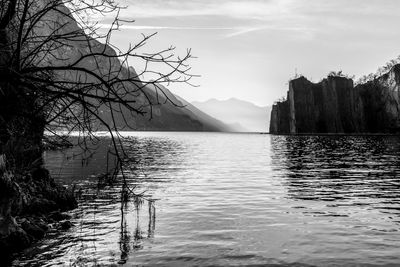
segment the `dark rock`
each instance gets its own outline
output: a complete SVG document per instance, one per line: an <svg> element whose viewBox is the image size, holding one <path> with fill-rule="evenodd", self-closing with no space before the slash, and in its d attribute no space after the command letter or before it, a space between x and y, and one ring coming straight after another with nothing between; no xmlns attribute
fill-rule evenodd
<svg viewBox="0 0 400 267"><path fill-rule="evenodd" d="M54 220L54 221L58 221L67 220L71 219L71 216L70 215L65 213L61 213L60 211L56 211L51 213L50 213L48 217Z"/></svg>
<svg viewBox="0 0 400 267"><path fill-rule="evenodd" d="M26 209L26 213L31 214L45 214L50 212L58 208L57 204L54 201L43 198L44 199L38 198L34 198L30 204L29 205L27 211Z"/></svg>
<svg viewBox="0 0 400 267"><path fill-rule="evenodd" d="M4 219L6 218L0 218L0 263L4 263L9 261L13 252L22 250L26 248L30 245L32 240L30 239L28 234L20 227L18 226L12 218Z"/></svg>
<svg viewBox="0 0 400 267"><path fill-rule="evenodd" d="M67 230L71 228L72 226L73 228L73 223L68 220L64 220L66 221L62 221L60 224L60 228L63 230Z"/></svg>
<svg viewBox="0 0 400 267"><path fill-rule="evenodd" d="M32 177L34 180L38 180L49 177L49 171L47 169L43 168L37 168L32 171Z"/></svg>
<svg viewBox="0 0 400 267"><path fill-rule="evenodd" d="M21 225L22 229L29 235L31 236L36 240L43 238L45 234L45 230L38 226L35 222L30 222L32 221L25 220Z"/></svg>
<svg viewBox="0 0 400 267"><path fill-rule="evenodd" d="M54 216L61 221L70 217L60 212L75 208L77 204L72 192L61 186L57 185L49 175L47 171L40 168L37 168L30 173L24 175L18 174L9 177L3 174L0 178L0 182L4 185L1 189L5 193L0 195L0 264L9 259L13 253L20 251L27 247L35 241L43 237L49 228L48 224L53 221L48 214L52 212L57 211ZM18 224L13 218L17 217ZM67 227L66 223L63 227Z"/></svg>
<svg viewBox="0 0 400 267"><path fill-rule="evenodd" d="M282 102L277 102L277 103L273 105L271 113L270 127L269 132L271 133L275 133L279 132L282 134L289 134L290 132L290 126L289 107L289 103L287 100Z"/></svg>
<svg viewBox="0 0 400 267"><path fill-rule="evenodd" d="M45 232L49 230L49 226L48 223L47 223L41 219L42 220L37 221L36 224L36 225L44 231L45 231Z"/></svg>

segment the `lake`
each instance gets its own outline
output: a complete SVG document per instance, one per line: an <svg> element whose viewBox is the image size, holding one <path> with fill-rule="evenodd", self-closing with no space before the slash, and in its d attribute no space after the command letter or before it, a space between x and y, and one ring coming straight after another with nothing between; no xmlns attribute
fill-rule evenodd
<svg viewBox="0 0 400 267"><path fill-rule="evenodd" d="M131 198L127 204L121 204L120 182L97 189L97 175L104 172L108 162L104 140L97 152L83 159L77 148L45 152L46 165L58 182L68 185L74 184L80 188L79 208L71 213L74 227L62 232L53 231L32 248L24 252L14 264L20 266L34 265L47 266L125 265L214 266L240 265L325 266L395 265L400 263L400 137L392 136L278 136L258 134L193 133L162 132L134 132L125 134L124 147L136 160L126 172L128 185L137 193L144 193L144 199Z"/></svg>

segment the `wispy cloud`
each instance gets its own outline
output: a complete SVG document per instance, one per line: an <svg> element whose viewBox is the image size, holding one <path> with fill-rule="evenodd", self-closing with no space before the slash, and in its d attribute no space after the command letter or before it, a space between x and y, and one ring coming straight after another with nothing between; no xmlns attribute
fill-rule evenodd
<svg viewBox="0 0 400 267"><path fill-rule="evenodd" d="M216 1L208 0L163 0L141 1L126 0L122 2L128 7L123 13L126 15L130 15L136 18L161 17L172 17L195 16L211 16L209 15L243 18L263 19L272 16L281 15L287 12L293 0L220 0Z"/></svg>
<svg viewBox="0 0 400 267"><path fill-rule="evenodd" d="M137 22L148 24L143 26L133 25L124 25L120 29L145 30L204 30L215 31L219 30L228 32L223 34L222 38L226 39L240 36L269 29L274 30L287 27L293 23L299 24L303 19L300 14L296 14L293 10L297 7L296 3L300 0L190 0L154 0L150 1L120 0L128 7L120 14L127 19L136 19Z"/></svg>
<svg viewBox="0 0 400 267"><path fill-rule="evenodd" d="M236 31L225 35L224 38L230 38L235 37L246 34L253 32L259 31L267 29L266 27L254 27L252 28L244 28L236 30Z"/></svg>
<svg viewBox="0 0 400 267"><path fill-rule="evenodd" d="M147 25L141 25L125 24L127 25L122 25L119 27L120 29L141 30L240 30L244 28L238 27L201 27L181 26L167 26ZM98 28L108 29L114 25L110 24L107 24L101 23L103 24L97 24Z"/></svg>
<svg viewBox="0 0 400 267"><path fill-rule="evenodd" d="M264 30L269 27L210 27L201 27L179 26L168 26L146 25L137 25L129 24L127 25L121 25L119 29L124 30L136 30L141 31L148 30L152 30L156 31L161 30L166 30L189 31L195 31L199 30L204 31L231 31L223 36L224 39L230 38L242 35L253 32ZM104 29L108 29L114 25L110 24L97 24L98 27Z"/></svg>
<svg viewBox="0 0 400 267"><path fill-rule="evenodd" d="M302 27L280 26L276 25L274 26L252 27L245 27L236 30L223 36L224 39L227 39L241 36L243 35L261 31L267 31L272 32L270 31L285 33L298 39L309 40L313 38L315 34L315 30L311 28L307 27Z"/></svg>
<svg viewBox="0 0 400 267"><path fill-rule="evenodd" d="M146 25L137 25L129 24L127 25L121 25L118 29L125 30L133 30L142 31L151 30L155 31L162 30L190 31L199 31L197 30L206 31L229 31L229 33L223 35L223 39L227 39L258 31L266 30L272 27L253 27L249 26L245 27L246 26L230 27L201 27L179 26L168 26ZM98 27L104 29L108 29L114 25L110 24L97 24Z"/></svg>
<svg viewBox="0 0 400 267"><path fill-rule="evenodd" d="M219 16L244 20L273 21L284 21L288 19L295 20L323 20L330 17L336 18L354 16L397 16L398 6L398 0L385 0L383 5L382 0L318 0L216 0L142 0L118 0L127 7L122 13L122 16L132 19L155 18L168 18L175 19L185 17L212 16Z"/></svg>

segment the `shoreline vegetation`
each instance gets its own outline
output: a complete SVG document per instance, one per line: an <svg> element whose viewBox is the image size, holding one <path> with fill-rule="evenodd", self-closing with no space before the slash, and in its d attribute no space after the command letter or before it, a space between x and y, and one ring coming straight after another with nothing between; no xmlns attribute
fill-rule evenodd
<svg viewBox="0 0 400 267"><path fill-rule="evenodd" d="M49 172L43 168L39 168L29 174L21 175L5 170L0 170L0 213L8 215L0 217L0 257L4 262L12 260L13 254L27 248L33 243L44 237L46 232L50 227L64 229L70 227L69 217L64 212L73 209L77 207L77 202L73 194L72 189L64 187L55 183L54 179L50 177Z"/></svg>

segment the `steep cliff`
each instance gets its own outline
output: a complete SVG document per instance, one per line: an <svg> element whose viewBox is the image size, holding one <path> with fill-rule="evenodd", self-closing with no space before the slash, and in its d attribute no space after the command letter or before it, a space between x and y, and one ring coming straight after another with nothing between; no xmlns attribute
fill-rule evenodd
<svg viewBox="0 0 400 267"><path fill-rule="evenodd" d="M290 81L287 100L275 104L271 112L270 133L277 134L332 133L400 133L400 127L400 65L395 65L389 72L372 81L354 86L353 81L345 77L335 76L330 76L318 83L313 83L302 77Z"/></svg>
<svg viewBox="0 0 400 267"><path fill-rule="evenodd" d="M367 132L378 133L380 132L385 133L400 133L400 65L395 65L389 72L376 79L364 84L359 85L355 88L360 95L363 104L364 126Z"/></svg>
<svg viewBox="0 0 400 267"><path fill-rule="evenodd" d="M273 105L271 113L270 125L269 132L272 133L289 134L290 132L290 113L289 104L288 100L283 102L279 102L274 105Z"/></svg>

